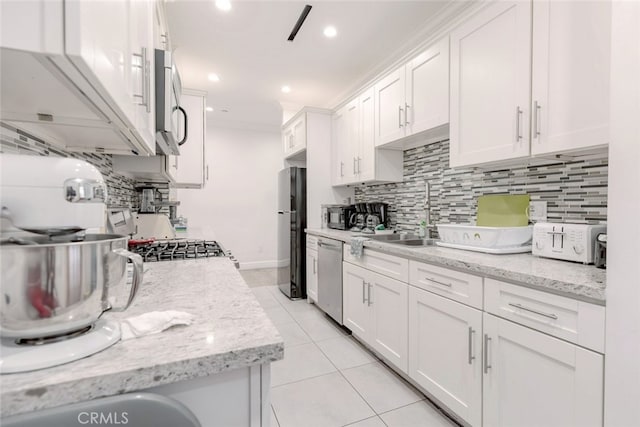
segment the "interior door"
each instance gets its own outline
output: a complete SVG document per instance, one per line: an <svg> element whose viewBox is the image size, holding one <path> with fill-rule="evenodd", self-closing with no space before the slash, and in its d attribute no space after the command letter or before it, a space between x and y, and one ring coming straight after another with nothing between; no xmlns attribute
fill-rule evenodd
<svg viewBox="0 0 640 427"><path fill-rule="evenodd" d="M291 183L290 168L285 168L278 173L278 183L277 228L277 242L278 270L277 279L279 287L286 295L290 295L290 263L291 243L290 239L291 217L290 210L291 202L290 198L291 190Z"/></svg>
<svg viewBox="0 0 640 427"><path fill-rule="evenodd" d="M471 425L480 426L482 422L482 315L481 311L414 287L409 286L409 376L430 393Z"/></svg>
<svg viewBox="0 0 640 427"><path fill-rule="evenodd" d="M569 2L565 1L536 0L533 4L532 133L532 154L543 154L607 144L609 140L609 98L611 39L611 2L606 0Z"/></svg>
<svg viewBox="0 0 640 427"><path fill-rule="evenodd" d="M485 354L483 388L483 425L501 427L535 426L562 427L603 426L603 356L575 345L485 313L483 317Z"/></svg>
<svg viewBox="0 0 640 427"><path fill-rule="evenodd" d="M465 166L508 159L526 157L530 154L529 133L531 11L531 2L504 2L495 3L463 24L451 33L450 163L451 167Z"/></svg>

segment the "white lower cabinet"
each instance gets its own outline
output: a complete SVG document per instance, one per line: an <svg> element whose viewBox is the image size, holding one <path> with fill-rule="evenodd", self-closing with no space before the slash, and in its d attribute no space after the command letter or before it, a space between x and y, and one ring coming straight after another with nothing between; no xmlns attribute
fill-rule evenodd
<svg viewBox="0 0 640 427"><path fill-rule="evenodd" d="M582 348L575 345L485 313L483 317L484 327L483 425L494 427L540 426L551 427L569 427L603 426L603 355Z"/></svg>
<svg viewBox="0 0 640 427"><path fill-rule="evenodd" d="M482 421L482 311L442 297L430 292L409 286L409 376L420 386L465 421L474 426L480 426Z"/></svg>
<svg viewBox="0 0 640 427"><path fill-rule="evenodd" d="M307 297L309 302L317 302L318 283L317 266L317 262L318 256L317 251L307 248L306 253L306 287Z"/></svg>
<svg viewBox="0 0 640 427"><path fill-rule="evenodd" d="M408 363L408 315L407 311L408 297L408 284L387 277L346 262L343 265L343 322L354 334L382 355L386 360L394 365L403 372L407 373Z"/></svg>

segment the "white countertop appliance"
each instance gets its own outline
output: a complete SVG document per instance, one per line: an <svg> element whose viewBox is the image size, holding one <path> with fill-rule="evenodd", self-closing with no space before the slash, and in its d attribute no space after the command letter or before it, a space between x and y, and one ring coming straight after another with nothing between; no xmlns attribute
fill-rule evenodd
<svg viewBox="0 0 640 427"><path fill-rule="evenodd" d="M102 175L95 167L79 159L0 154L2 222L0 237L0 374L36 370L69 362L91 355L116 343L120 337L119 324L101 319L104 310L124 311L133 300L143 277L142 258L127 250L127 237L115 234L104 234L107 188ZM131 279L128 274L128 259L133 267Z"/></svg>
<svg viewBox="0 0 640 427"><path fill-rule="evenodd" d="M596 238L598 234L606 232L606 225L594 224L550 223L545 222L543 223L535 223L533 231L533 242L532 251L533 255L544 257L590 264L594 263L594 250Z"/></svg>

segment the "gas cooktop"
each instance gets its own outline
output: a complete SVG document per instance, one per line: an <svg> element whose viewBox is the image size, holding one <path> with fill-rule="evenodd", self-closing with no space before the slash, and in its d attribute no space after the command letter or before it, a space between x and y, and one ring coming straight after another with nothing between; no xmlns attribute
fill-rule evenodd
<svg viewBox="0 0 640 427"><path fill-rule="evenodd" d="M144 262L159 261L165 261L191 259L213 257L228 257L233 260L231 253L225 250L217 241L209 240L170 239L172 240L162 240L133 245L130 244L130 251L138 254L142 257Z"/></svg>

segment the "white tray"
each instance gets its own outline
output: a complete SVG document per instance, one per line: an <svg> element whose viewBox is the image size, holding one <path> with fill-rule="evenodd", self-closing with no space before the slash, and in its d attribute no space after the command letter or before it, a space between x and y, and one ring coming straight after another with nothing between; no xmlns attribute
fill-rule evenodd
<svg viewBox="0 0 640 427"><path fill-rule="evenodd" d="M439 241L435 244L442 247L474 251L491 254L510 254L527 253L532 251L532 246L530 245L508 247L498 248L486 248L474 246L469 246L460 244L448 243Z"/></svg>

